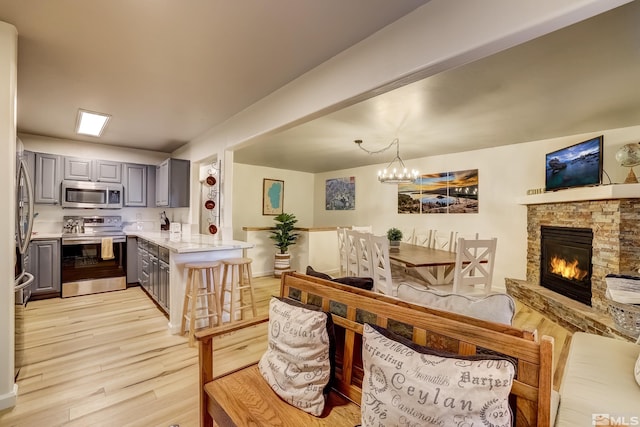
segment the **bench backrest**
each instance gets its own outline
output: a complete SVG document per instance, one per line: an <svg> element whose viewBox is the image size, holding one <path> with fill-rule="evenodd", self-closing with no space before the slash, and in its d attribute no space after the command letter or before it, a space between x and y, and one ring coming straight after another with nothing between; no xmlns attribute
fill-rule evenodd
<svg viewBox="0 0 640 427"><path fill-rule="evenodd" d="M356 402L361 402L361 389L363 374L361 353L363 324L368 323L384 327L421 345L462 355L487 354L499 355L512 360L516 367L516 377L511 391L510 402L518 426L550 426L550 400L552 381L553 338L544 336L537 342L532 334L509 326L479 320L401 302L379 294L296 273L288 273L282 276L281 291L282 296L320 307L332 313L336 331L336 380L333 386L336 390Z"/></svg>

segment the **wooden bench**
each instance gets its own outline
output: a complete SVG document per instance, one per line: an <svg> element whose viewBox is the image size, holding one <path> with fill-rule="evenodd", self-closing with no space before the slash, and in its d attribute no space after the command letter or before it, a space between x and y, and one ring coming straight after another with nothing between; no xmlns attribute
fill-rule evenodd
<svg viewBox="0 0 640 427"><path fill-rule="evenodd" d="M213 376L214 343L217 336L269 321L264 317L228 326L217 327L198 332L200 371L200 410L201 426L213 426L213 419L220 426L352 426L360 424L361 385L363 376L361 351L363 323L377 324L411 339L418 344L463 355L484 354L499 354L514 361L517 371L509 400L518 426L549 426L552 379L553 338L544 336L538 341L533 333L508 326L479 320L405 303L383 295L296 273L288 273L282 276L281 296L318 306L332 313L336 331L336 379L321 417L314 417L282 401L270 388L254 364L217 378Z"/></svg>

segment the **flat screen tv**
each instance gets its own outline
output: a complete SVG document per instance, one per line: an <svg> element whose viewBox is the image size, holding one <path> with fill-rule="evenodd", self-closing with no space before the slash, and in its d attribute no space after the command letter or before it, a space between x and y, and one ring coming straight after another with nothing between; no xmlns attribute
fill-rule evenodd
<svg viewBox="0 0 640 427"><path fill-rule="evenodd" d="M595 185L599 185L602 181L603 161L602 162L603 136L599 136L553 152L546 154L546 174L545 187L546 191L551 191L575 187Z"/></svg>

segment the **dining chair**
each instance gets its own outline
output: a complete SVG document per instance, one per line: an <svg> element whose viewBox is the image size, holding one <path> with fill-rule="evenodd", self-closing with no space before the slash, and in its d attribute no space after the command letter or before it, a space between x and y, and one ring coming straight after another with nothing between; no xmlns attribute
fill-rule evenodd
<svg viewBox="0 0 640 427"><path fill-rule="evenodd" d="M456 252L456 245L458 232L452 231L447 235L443 232L435 232L432 242L433 242L433 248L437 249L446 250L450 252Z"/></svg>
<svg viewBox="0 0 640 427"><path fill-rule="evenodd" d="M496 248L497 244L497 238L487 239L467 239L460 237L457 242L457 247L456 260L453 277L453 293L458 294L468 293L470 286L472 292L477 290L476 286L481 284L484 295L488 295L491 290Z"/></svg>
<svg viewBox="0 0 640 427"><path fill-rule="evenodd" d="M414 244L417 245L432 248L434 247L434 241L437 230L429 229L427 230L420 230L416 231L414 239Z"/></svg>
<svg viewBox="0 0 640 427"><path fill-rule="evenodd" d="M358 266L358 272L357 276L362 277L373 277L373 264L371 244L370 238L373 234L369 233L352 232L354 235L354 240L356 247L356 251Z"/></svg>
<svg viewBox="0 0 640 427"><path fill-rule="evenodd" d="M358 264L357 243L357 235L359 232L347 229L345 232L346 266L346 276L359 276Z"/></svg>
<svg viewBox="0 0 640 427"><path fill-rule="evenodd" d="M411 244L415 244L415 228L400 228L401 231L403 236L401 241L407 243Z"/></svg>
<svg viewBox="0 0 640 427"><path fill-rule="evenodd" d="M346 275L347 269L347 260L346 237L346 228L338 227L337 230L338 241L339 255L340 262L339 263L339 272L340 276Z"/></svg>
<svg viewBox="0 0 640 427"><path fill-rule="evenodd" d="M351 230L361 232L368 233L372 233L372 226L368 225L370 226L353 226L352 225Z"/></svg>
<svg viewBox="0 0 640 427"><path fill-rule="evenodd" d="M386 236L379 236L371 235L370 238L372 252L374 288L374 291L389 295L396 296L397 294L397 286L394 286L393 282L389 254L389 241Z"/></svg>
<svg viewBox="0 0 640 427"><path fill-rule="evenodd" d="M457 250L457 241L459 238L470 239L468 240L475 239L475 240L479 239L479 233L476 232L475 234L469 233L456 233L456 237L454 239L453 250L450 252L456 252Z"/></svg>

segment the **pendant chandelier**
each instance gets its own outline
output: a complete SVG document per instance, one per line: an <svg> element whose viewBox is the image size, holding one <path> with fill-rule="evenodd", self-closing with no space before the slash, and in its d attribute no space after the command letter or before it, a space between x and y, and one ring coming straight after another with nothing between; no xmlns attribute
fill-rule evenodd
<svg viewBox="0 0 640 427"><path fill-rule="evenodd" d="M396 145L396 155L393 160L389 163L387 167L379 171L377 175L378 180L382 183L396 184L403 183L412 183L418 178L419 174L418 170L414 169L409 171L400 157L399 150L399 138L394 138L389 145L379 150L372 151L362 147L362 140L356 140L354 141L360 149L371 155L385 152L394 145Z"/></svg>

